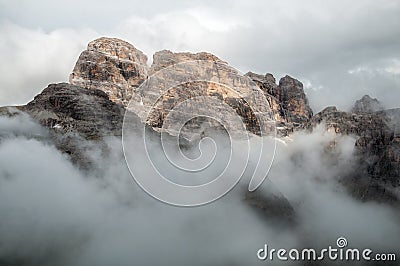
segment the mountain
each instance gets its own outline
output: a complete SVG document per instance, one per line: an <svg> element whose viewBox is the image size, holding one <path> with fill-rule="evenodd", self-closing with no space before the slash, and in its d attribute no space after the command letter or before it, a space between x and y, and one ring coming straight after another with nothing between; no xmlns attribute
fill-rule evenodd
<svg viewBox="0 0 400 266"><path fill-rule="evenodd" d="M362 98L356 101L351 111L354 113L371 113L384 110L384 108L382 105L376 98L372 98L368 95L364 95Z"/></svg>
<svg viewBox="0 0 400 266"><path fill-rule="evenodd" d="M130 100L132 89L139 86L147 77L147 57L142 52L138 50L132 45L122 40L111 38L100 38L89 43L87 49L81 53L71 74L69 79L71 84L86 88L95 89L99 89L105 92L112 101L126 106Z"/></svg>
<svg viewBox="0 0 400 266"><path fill-rule="evenodd" d="M304 92L303 85L301 82L287 75L279 80L279 85L276 84L275 78L272 74L268 73L263 76L249 71L246 75L256 83L264 93L265 97L267 97L269 103L274 113L274 117L277 124L277 130L280 136L286 136L293 132L296 129L301 129L305 123L307 123L314 113L309 105L308 100Z"/></svg>
<svg viewBox="0 0 400 266"><path fill-rule="evenodd" d="M330 131L338 135L351 135L356 137L354 153L355 158L358 162L358 169L354 169L353 175L343 179L344 183L349 186L351 193L364 200L373 200L395 202L399 201L395 191L400 186L400 140L397 132L398 118L400 115L400 108L375 112L374 111L358 113L340 111L335 107L328 107L323 110L312 117L306 127L310 129L321 123L325 124L326 130ZM361 100L356 102L355 107L359 106Z"/></svg>
<svg viewBox="0 0 400 266"><path fill-rule="evenodd" d="M138 125L144 123L155 132L159 131L170 111L181 102L194 96L211 96L222 100L236 111L242 118L249 132L259 135L258 126L254 114L243 96L231 92L217 82L211 84L197 81L184 82L169 90L160 99L155 99L159 88L174 79L182 77L189 69L180 69L180 63L205 60L225 70L227 74L220 76L220 71L205 68L202 74L223 83L239 74L225 62L214 55L207 53L176 53L166 50L154 53L152 66L147 66L147 56L128 42L113 38L99 38L89 43L87 49L81 53L71 74L69 83L51 84L26 105L17 107L18 112L25 112L50 131L53 140L58 148L68 154L74 162L81 164L86 161L79 146L78 138L101 142L105 136L121 136L124 113L129 111ZM381 104L367 95L356 101L350 112L341 111L334 107L328 107L316 114L313 113L301 82L291 76L283 76L277 84L273 75L268 73L264 75L248 72L245 76L253 81L257 89L249 87L246 80L241 78L243 95L262 92L268 102L270 109L263 106L259 107L262 115L275 118L278 138L285 138L299 131L310 132L318 125L323 124L326 130L337 135L350 135L355 137L354 158L359 167L340 181L347 187L354 197L364 200L371 200L395 203L399 201L397 192L400 185L400 140L399 125L400 109L384 110ZM164 68L169 68L169 76L165 75L157 83L155 89L148 89L139 86L151 76ZM0 115L12 115L16 108L4 107L0 109ZM151 108L156 101L155 111L148 117L143 114L144 108ZM202 128L195 123L190 130L198 130L200 137ZM260 104L259 99L254 99L255 104ZM208 126L215 126L211 121ZM228 115L223 119L231 119Z"/></svg>

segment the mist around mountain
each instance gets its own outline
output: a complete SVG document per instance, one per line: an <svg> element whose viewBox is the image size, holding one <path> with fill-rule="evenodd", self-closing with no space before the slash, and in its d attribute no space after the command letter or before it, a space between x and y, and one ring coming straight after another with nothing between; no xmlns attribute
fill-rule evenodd
<svg viewBox="0 0 400 266"><path fill-rule="evenodd" d="M154 54L152 67L146 66L147 57L132 45L121 40L109 38L100 38L90 43L80 56L70 77L70 83L51 84L25 106L0 107L0 265L259 265L265 263L257 259L256 252L266 243L276 248L324 248L335 243L338 237L345 236L351 247L370 248L377 252L398 252L400 229L399 203L400 139L398 129L399 109L385 110L376 99L366 96L357 101L350 113L330 106L315 115L311 109L301 81L286 75L277 83L272 74L261 75L249 72L245 75L254 82L267 99L276 123L276 155L267 180L254 192L246 191L252 172L246 172L238 185L224 197L210 204L193 208L184 208L168 205L149 196L134 181L126 164L121 143L123 118L133 98L138 106L146 105L146 97L151 97L151 91L141 91L140 85L150 75L159 70L178 63L193 60L207 60L227 64L216 56L206 53L175 53L165 50ZM253 130L256 126L251 113L241 98L227 94L221 87L195 83L189 83L172 91L159 101L159 106L166 107L196 91L208 96L220 98L237 110L251 136L250 141L255 144L260 137ZM151 153L161 156L165 154L159 141L160 126L165 120L167 107L145 122L140 113L134 114L134 126L140 127L144 124L152 132ZM192 128L224 144L224 135L207 122L197 127L195 122ZM198 145L186 145L187 154L198 152ZM342 265L343 262L320 262L321 265ZM151 174L139 161L136 166L146 173ZM132 148L143 140L132 138ZM254 166L256 162L250 154L249 166ZM301 261L298 265L316 265ZM180 76L179 71L171 73ZM242 145L239 141L232 145Z"/></svg>

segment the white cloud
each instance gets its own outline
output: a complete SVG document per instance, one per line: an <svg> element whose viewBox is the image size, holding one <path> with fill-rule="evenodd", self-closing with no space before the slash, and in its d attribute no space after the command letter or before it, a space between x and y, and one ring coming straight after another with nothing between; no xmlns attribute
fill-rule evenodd
<svg viewBox="0 0 400 266"><path fill-rule="evenodd" d="M393 59L391 64L384 68L384 72L385 71L388 73L395 75L400 75L400 59Z"/></svg>
<svg viewBox="0 0 400 266"><path fill-rule="evenodd" d="M7 105L23 104L29 101L45 87L50 83L68 81L68 77L80 52L86 47L88 41L99 35L92 30L86 29L77 30L71 29L60 29L49 32L40 29L32 30L18 26L10 22L2 22L0 25L0 34L4 36L0 42L0 53L2 59L0 63L0 106Z"/></svg>
<svg viewBox="0 0 400 266"><path fill-rule="evenodd" d="M337 138L337 161L326 155L326 147L332 140L333 135L322 131L322 127L311 134L296 133L290 145L279 144L275 161L267 180L259 189L260 196L271 196L273 185L289 199L296 212L294 226L285 227L282 222L274 224L270 217L251 208L244 199L243 188L239 185L224 197L211 204L196 208L180 208L171 206L153 199L137 186L130 176L123 158L120 139L108 139L104 148L85 141L81 146L92 147L86 150L94 164L92 169L82 171L72 164L67 157L53 146L34 139L27 139L22 136L2 138L0 142L0 236L0 258L2 263L12 262L21 265L162 265L167 261L174 265L260 265L255 252L266 243L275 248L311 247L324 249L329 245L334 246L337 237L345 235L352 247L378 249L392 252L399 249L399 210L382 204L362 203L350 197L336 180L354 168L351 158L355 140L347 136ZM29 133L28 126L36 131L38 125L28 125L23 119L7 118L14 126L5 130ZM280 194L275 191L272 198L279 202Z"/></svg>

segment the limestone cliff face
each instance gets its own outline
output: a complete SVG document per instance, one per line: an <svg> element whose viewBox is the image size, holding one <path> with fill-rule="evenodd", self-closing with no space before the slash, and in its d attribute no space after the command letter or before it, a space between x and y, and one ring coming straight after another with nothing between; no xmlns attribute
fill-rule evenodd
<svg viewBox="0 0 400 266"><path fill-rule="evenodd" d="M272 74L268 73L264 75L257 74L252 72L245 73L245 75L255 82L259 88L263 91L265 97L266 97L272 111L274 119L275 119L276 123L277 134L280 136L287 136L293 131L293 127L287 120L285 116L285 110L283 109L281 104L274 94L277 88L277 86L275 78Z"/></svg>
<svg viewBox="0 0 400 266"><path fill-rule="evenodd" d="M259 124L254 111L250 106L256 106L257 111L263 114L263 117L271 117L271 110L268 105L262 102L262 91L249 79L239 75L236 70L214 55L207 53L176 53L166 50L155 53L152 65L150 69L150 78L151 86L144 85L134 91L131 103L128 109L141 117L142 121L157 129L162 128L164 120L168 114L180 121L186 120L192 114L207 114L210 107L218 109L214 114L208 115L212 117L217 115L223 123L233 121L234 113L225 112L225 104L235 111L242 119L248 131L255 134L260 134ZM186 109L180 112L172 110L190 98L191 102ZM197 125L198 128L211 127L219 128L219 123L212 123L209 119L207 124ZM172 134L175 134L171 127L163 128ZM211 104L207 100L215 99L215 104ZM145 111L152 110L150 115Z"/></svg>
<svg viewBox="0 0 400 266"><path fill-rule="evenodd" d="M304 92L303 85L301 82L287 75L279 80L279 86L274 90L273 94L278 100L281 104L283 111L284 109L286 121L293 123L295 127L300 126L307 121L312 117L313 113L308 103L308 100Z"/></svg>
<svg viewBox="0 0 400 266"><path fill-rule="evenodd" d="M173 97L167 93L163 96L164 102L157 104L165 109L165 113L156 112L149 118L142 117L141 106L146 103L153 104L151 96L154 92L145 90L141 91L137 89L147 77L156 73L162 69L169 67L170 74L158 83L167 82L172 79L179 80L185 70L179 69L179 63L200 60L206 60L224 65L229 68L228 64L214 55L205 52L195 53L174 53L168 50L157 51L153 56L153 62L149 70L146 65L147 57L132 45L124 41L111 38L99 38L89 43L87 50L82 52L70 77L71 84L91 89L98 89L104 91L113 102L127 107L133 96L133 103L138 103L134 110L143 121L155 127L159 127L170 109L190 96L193 91L199 92L195 96L214 96L224 100L229 105L235 109L243 119L247 129L253 133L258 133L256 120L245 100L237 95L228 95L225 89L220 86L204 83L199 87L199 83L193 84L189 83L182 85L176 89ZM250 72L246 75L255 82L263 92L268 102L273 117L277 123L278 134L282 136L289 135L295 128L300 128L303 123L307 122L312 115L312 111L308 104L301 82L288 76L281 79L278 87L272 74L262 76ZM231 77L223 77L209 76L211 80L223 83ZM173 66L178 63L178 67ZM204 72L213 70L209 69Z"/></svg>
<svg viewBox="0 0 400 266"><path fill-rule="evenodd" d="M324 123L327 130L339 135L353 135L356 139L354 152L359 168L354 170L353 175L342 180L358 198L391 201L399 201L398 196L394 192L400 185L400 109L384 110L379 101L366 95L356 102L351 112L340 111L333 107L328 107L314 115L310 107L301 82L289 76L282 77L277 84L273 74L260 75L250 72L245 75L249 78L236 78L237 72L225 62L210 53L176 53L166 50L154 53L152 66L147 68L147 56L126 41L110 38L100 38L89 43L87 49L81 53L70 77L70 83L52 84L47 87L28 104L18 108L49 129L58 148L70 154L75 161L83 161L83 157L79 155L81 150L79 138L100 141L105 135L121 136L123 115L126 111L131 112L137 124L145 123L154 129L160 129L169 112L181 103L193 97L200 97L199 102L191 104L206 110L207 105L203 104L201 96L213 98L231 107L242 119L248 131L257 134L259 126L256 118L247 101L251 100L256 106L261 105L260 99L262 95L267 99L269 106L258 106L258 114L275 118L278 136L288 136L296 130L311 130L319 124ZM181 67L181 62L191 62L206 59L212 65L218 65L217 69L210 67L196 69L200 75L207 75L207 82L193 81L185 82L184 76L194 69ZM153 79L155 86L150 89L142 85L157 73L168 67L168 74ZM201 133L203 121L195 121L185 130L190 133L194 132ZM235 93L221 85L232 79L240 93ZM232 119L231 114L218 113L222 120L228 121ZM8 108L0 108L0 115L11 115ZM174 81L183 81L170 88L166 85ZM207 120L208 126L213 127L217 125ZM149 109L153 109L148 117L145 111ZM159 92L168 87L159 97ZM245 98L251 94L253 98ZM178 112L171 116L179 116ZM253 88L249 83L256 84Z"/></svg>
<svg viewBox="0 0 400 266"><path fill-rule="evenodd" d="M213 61L221 63L226 63L218 58L218 57L212 54L204 52L196 53L195 54L186 52L175 53L168 50L157 51L153 56L153 61L152 65L150 69L150 73L152 74L164 68L172 65L177 63L184 62L199 60L206 60Z"/></svg>
<svg viewBox="0 0 400 266"><path fill-rule="evenodd" d="M153 57L153 63L149 70L146 65L147 58L143 53L130 44L121 40L109 38L99 38L89 43L87 50L82 52L70 77L70 83L86 88L102 90L107 94L110 100L127 108L130 100L134 97L131 109L141 117L142 121L156 128L162 125L163 120L170 110L179 103L193 95L198 96L207 96L218 97L224 100L228 105L232 106L243 119L247 129L253 133L258 133L256 120L245 100L239 96L226 91L222 86L204 83L187 83L182 85L170 92L166 92L157 107L162 107L163 112L157 111L149 117L144 117L143 108L151 107L154 103L152 96L158 93L154 90L162 89L163 85L173 80L180 80L185 74L186 68L180 68L178 63L200 60L206 60L224 65L225 73L232 71L228 64L212 54L203 52L199 53L176 53L166 50L156 52ZM160 70L170 66L169 75L162 78L154 88L137 89L146 78ZM230 74L217 76L221 73L211 67L204 70L204 74L208 71L212 72L207 78L222 83L231 78ZM248 94L247 84L240 85L244 94Z"/></svg>
<svg viewBox="0 0 400 266"><path fill-rule="evenodd" d="M293 132L294 130L303 128L304 124L309 121L313 114L312 110L310 107L301 82L289 76L286 76L280 79L279 85L276 84L276 80L272 74L268 73L264 76L250 72L245 75L254 81L261 89L267 98L274 113L274 117L277 124L277 130L280 136L286 136Z"/></svg>
<svg viewBox="0 0 400 266"><path fill-rule="evenodd" d="M257 74L252 72L249 72L245 74L247 76L255 82L266 95L274 95L277 87L276 80L274 76L272 74L268 73L264 75Z"/></svg>
<svg viewBox="0 0 400 266"><path fill-rule="evenodd" d="M147 56L127 42L113 38L99 38L89 43L87 49L80 54L69 80L71 84L92 89L98 89L104 91L113 102L126 106L131 98L132 92L138 86L147 78Z"/></svg>

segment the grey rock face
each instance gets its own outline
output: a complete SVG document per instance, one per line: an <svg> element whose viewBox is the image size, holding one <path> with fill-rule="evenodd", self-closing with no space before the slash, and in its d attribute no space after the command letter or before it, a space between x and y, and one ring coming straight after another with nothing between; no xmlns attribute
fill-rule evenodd
<svg viewBox="0 0 400 266"><path fill-rule="evenodd" d="M351 112L356 113L371 113L384 110L384 108L380 102L375 98L372 98L368 95L364 95L362 98L356 101L352 109L351 108Z"/></svg>
<svg viewBox="0 0 400 266"><path fill-rule="evenodd" d="M105 135L121 135L122 122L124 109L108 99L107 94L101 90L84 88L66 83L51 84L46 88L22 109L29 114L42 125L48 128L52 128L60 133L75 132L80 134L89 139L98 138Z"/></svg>
<svg viewBox="0 0 400 266"><path fill-rule="evenodd" d="M49 133L48 141L52 143L61 151L69 155L71 161L83 169L89 169L94 165L93 160L86 151L95 147L107 152L107 146L105 143L105 138L114 136L121 137L122 131L123 116L126 110L120 105L110 100L104 91L91 88L85 88L65 83L59 84L51 84L46 88L30 102L26 105L19 108L22 111L28 114L36 121L43 126L48 129ZM134 127L140 125L140 120L132 113L130 117Z"/></svg>
<svg viewBox="0 0 400 266"><path fill-rule="evenodd" d="M245 75L255 82L263 92L272 110L274 119L275 119L276 123L277 134L280 136L288 136L293 130L293 125L287 121L285 115L285 111L282 107L281 103L279 101L275 96L275 92L278 86L276 83L275 77L272 74L268 73L264 75L257 74L252 72L245 73Z"/></svg>
<svg viewBox="0 0 400 266"><path fill-rule="evenodd" d="M268 73L264 76L250 72L249 71L246 75L254 81L261 89L267 98L274 113L274 117L277 124L277 131L280 136L286 136L293 132L296 129L302 129L305 123L307 123L313 114L312 110L308 104L308 100L304 92L303 85L301 82L289 76L285 76L279 81L279 85L276 84L276 80L272 74Z"/></svg>
<svg viewBox="0 0 400 266"><path fill-rule="evenodd" d="M279 80L279 86L275 90L274 96L277 98L285 112L285 116L288 122L291 122L295 124L295 126L305 123L312 117L313 113L308 103L308 100L304 92L303 85L301 82L287 75Z"/></svg>
<svg viewBox="0 0 400 266"><path fill-rule="evenodd" d="M250 192L246 191L245 193L244 201L250 206L266 221L270 223L275 223L279 225L284 227L286 226L291 227L296 226L296 222L298 221L295 209L286 198L273 183L268 180L265 180L266 186L261 187L254 192Z"/></svg>
<svg viewBox="0 0 400 266"><path fill-rule="evenodd" d="M272 74L268 73L264 75L257 74L252 72L249 72L245 74L245 75L252 79L263 91L266 94L271 95L275 95L275 93L277 86L275 77Z"/></svg>
<svg viewBox="0 0 400 266"><path fill-rule="evenodd" d="M336 107L328 107L319 113L313 116L308 125L311 128L320 123L324 122L327 130L339 134L356 136L356 140L354 154L354 158L360 168L354 169L352 175L343 179L342 182L346 184L354 195L360 199L367 200L398 202L399 198L394 192L400 185L400 139L397 132L396 122L400 114L400 109L395 109L388 112L384 111L372 113L350 113L337 110Z"/></svg>

